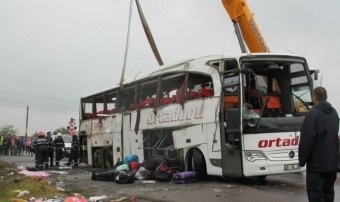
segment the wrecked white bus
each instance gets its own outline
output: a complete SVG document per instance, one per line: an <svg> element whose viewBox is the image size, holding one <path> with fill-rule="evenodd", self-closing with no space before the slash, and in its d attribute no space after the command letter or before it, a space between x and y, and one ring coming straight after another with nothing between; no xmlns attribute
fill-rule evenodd
<svg viewBox="0 0 340 202"><path fill-rule="evenodd" d="M264 176L292 172L299 172L303 169L298 166L298 148L301 124L311 104L312 78L306 60L302 57L291 55L261 54L244 54L229 56L225 55L211 56L185 61L172 65L166 65L139 73L125 81L122 88L117 87L89 95L81 98L80 134L86 147L88 163L94 167L102 167L109 168L129 154L134 154L139 156L140 161L155 156L162 156L174 162L183 170L192 170L197 172L200 179L208 175L228 177Z"/></svg>

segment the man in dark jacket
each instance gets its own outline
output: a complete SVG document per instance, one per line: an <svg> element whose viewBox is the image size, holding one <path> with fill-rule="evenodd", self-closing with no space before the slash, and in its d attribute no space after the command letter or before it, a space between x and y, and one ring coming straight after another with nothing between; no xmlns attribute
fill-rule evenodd
<svg viewBox="0 0 340 202"><path fill-rule="evenodd" d="M316 87L313 92L313 101L315 105L306 116L301 129L301 140L299 146L299 164L301 167L307 165L307 173L306 177L307 193L309 201L322 201L329 202L334 201L334 186L337 176L337 164L339 156L339 139L338 135L339 129L339 118L336 110L327 101L327 92L325 88L321 87Z"/></svg>

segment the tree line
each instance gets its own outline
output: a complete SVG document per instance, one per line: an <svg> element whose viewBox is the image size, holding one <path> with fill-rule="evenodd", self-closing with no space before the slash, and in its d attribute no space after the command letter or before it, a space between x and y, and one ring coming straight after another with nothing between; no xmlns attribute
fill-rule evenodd
<svg viewBox="0 0 340 202"><path fill-rule="evenodd" d="M9 134L11 134L17 136L24 136L24 134L19 134L18 129L16 129L14 125L8 124L6 124L0 128L0 136L5 136ZM68 134L68 132L67 128L63 127L61 127L56 129L51 133L56 134L60 132L62 134ZM35 131L33 134L27 136L29 136L36 137L39 131ZM48 131L43 131L46 132Z"/></svg>

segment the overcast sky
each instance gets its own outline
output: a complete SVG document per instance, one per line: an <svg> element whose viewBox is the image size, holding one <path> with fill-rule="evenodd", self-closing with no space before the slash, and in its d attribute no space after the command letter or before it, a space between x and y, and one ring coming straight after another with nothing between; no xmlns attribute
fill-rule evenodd
<svg viewBox="0 0 340 202"><path fill-rule="evenodd" d="M123 65L129 13L130 0L0 0L0 127L9 124L14 125L22 135L25 131L26 117L26 106L30 106L29 110L28 135L40 130L52 131L60 127L66 127L71 117L78 119L80 97L92 92L107 88L118 83ZM289 53L305 56L311 69L320 69L323 74L323 86L328 89L330 103L340 112L339 74L340 64L340 0L319 1L315 0L248 0L249 5L262 32L272 52ZM156 42L164 63L171 63L179 60L215 54L232 53L241 53L239 45L231 22L220 0L139 0ZM150 48L141 25L135 5L133 5L133 17L126 75L130 75L158 65Z"/></svg>

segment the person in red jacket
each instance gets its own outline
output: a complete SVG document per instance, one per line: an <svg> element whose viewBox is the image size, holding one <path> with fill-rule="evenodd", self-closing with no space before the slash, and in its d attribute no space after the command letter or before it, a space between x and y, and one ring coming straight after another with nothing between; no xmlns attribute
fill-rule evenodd
<svg viewBox="0 0 340 202"><path fill-rule="evenodd" d="M307 193L309 201L320 201L329 202L334 201L334 186L337 176L337 163L339 159L339 117L336 110L332 106L331 104L327 102L327 92L325 88L321 87L316 87L313 92L313 101L315 104L306 116L301 129L301 139L299 145L299 165L302 167L307 164L306 171L307 169L306 181L307 189Z"/></svg>

